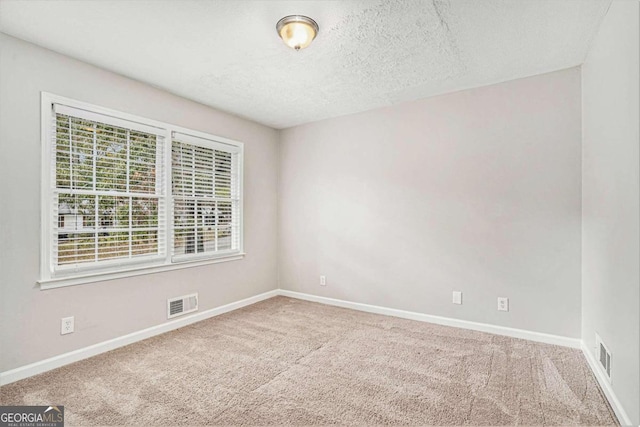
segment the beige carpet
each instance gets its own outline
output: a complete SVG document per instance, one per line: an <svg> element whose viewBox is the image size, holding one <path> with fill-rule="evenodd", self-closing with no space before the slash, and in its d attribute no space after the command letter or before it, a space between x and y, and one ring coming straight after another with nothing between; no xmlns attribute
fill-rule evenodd
<svg viewBox="0 0 640 427"><path fill-rule="evenodd" d="M281 297L273 299L0 388L1 405L65 405L66 425L156 425L321 424L502 425L522 424L529 425L611 425L617 422L579 350L343 309Z"/></svg>

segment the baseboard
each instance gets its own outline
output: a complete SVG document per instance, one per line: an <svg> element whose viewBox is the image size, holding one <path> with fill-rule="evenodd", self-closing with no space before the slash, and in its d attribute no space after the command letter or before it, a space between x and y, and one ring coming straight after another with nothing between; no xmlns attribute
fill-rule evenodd
<svg viewBox="0 0 640 427"><path fill-rule="evenodd" d="M624 425L631 425L631 421L597 363L592 353L581 340L572 338L524 330L419 313L325 297L281 289L277 289L228 304L168 322L123 336L7 371L0 373L0 385L5 385L112 350L213 317L274 297L278 295L366 312L467 329L551 344L581 349L590 367L620 422Z"/></svg>
<svg viewBox="0 0 640 427"><path fill-rule="evenodd" d="M628 415L614 392L610 382L609 382L595 357L593 352L582 341L581 349L592 371L605 395L616 415L621 425L633 425Z"/></svg>
<svg viewBox="0 0 640 427"><path fill-rule="evenodd" d="M494 325L438 316L383 307L324 297L303 293L280 289L277 294L283 296L351 309L372 313L385 315L443 325L473 330L539 342L579 349L581 348L581 339L554 335L531 331Z"/></svg>
<svg viewBox="0 0 640 427"><path fill-rule="evenodd" d="M365 304L319 296L287 290L279 289L278 295L314 302L372 313L392 316L402 318L490 333L572 348L581 349L588 363L618 419L622 425L632 425L631 421L594 357L593 353L587 348L582 340L573 338L493 325L413 312Z"/></svg>
<svg viewBox="0 0 640 427"><path fill-rule="evenodd" d="M200 312L126 335L63 354L14 369L0 373L0 385L4 385L42 373L72 363L127 345L164 333L216 316L265 300L278 295L278 290L273 290L261 294L215 308Z"/></svg>

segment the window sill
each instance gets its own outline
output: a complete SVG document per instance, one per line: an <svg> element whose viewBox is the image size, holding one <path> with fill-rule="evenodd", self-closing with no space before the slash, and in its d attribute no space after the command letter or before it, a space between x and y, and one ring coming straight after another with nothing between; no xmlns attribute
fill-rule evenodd
<svg viewBox="0 0 640 427"><path fill-rule="evenodd" d="M157 265L143 266L125 270L83 274L70 277L63 277L37 281L41 290L47 290L62 287L78 285L102 281L106 281L168 271L183 269L243 259L246 253L236 253L227 256L214 258L178 262L167 265Z"/></svg>

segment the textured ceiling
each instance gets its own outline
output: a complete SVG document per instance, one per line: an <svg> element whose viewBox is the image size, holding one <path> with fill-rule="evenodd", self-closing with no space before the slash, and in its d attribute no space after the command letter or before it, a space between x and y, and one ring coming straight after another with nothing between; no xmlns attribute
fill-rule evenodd
<svg viewBox="0 0 640 427"><path fill-rule="evenodd" d="M443 93L576 66L583 62L590 43L612 0L355 0L333 1L207 1L200 0L148 1L96 1L0 0L0 31L214 107L278 128L282 128ZM316 20L320 27L319 36L308 49L296 52L286 47L276 35L275 25L279 18L289 14L305 14Z"/></svg>

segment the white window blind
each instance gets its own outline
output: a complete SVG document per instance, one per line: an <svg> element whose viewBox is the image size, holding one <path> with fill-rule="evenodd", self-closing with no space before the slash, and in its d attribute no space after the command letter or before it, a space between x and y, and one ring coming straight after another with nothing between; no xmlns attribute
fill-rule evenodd
<svg viewBox="0 0 640 427"><path fill-rule="evenodd" d="M39 282L42 288L58 287L199 265L242 259L242 187L243 143L49 94L42 93L42 157L43 161L41 275Z"/></svg>
<svg viewBox="0 0 640 427"><path fill-rule="evenodd" d="M229 254L239 252L241 247L239 165L239 156L237 147L210 140L174 132L172 142L172 166L173 249L172 254L174 260L196 258L213 254Z"/></svg>
<svg viewBox="0 0 640 427"><path fill-rule="evenodd" d="M144 261L164 256L166 252L166 218L163 194L163 137L153 127L56 104L53 115L52 147L51 224L51 262L53 272L84 270Z"/></svg>

